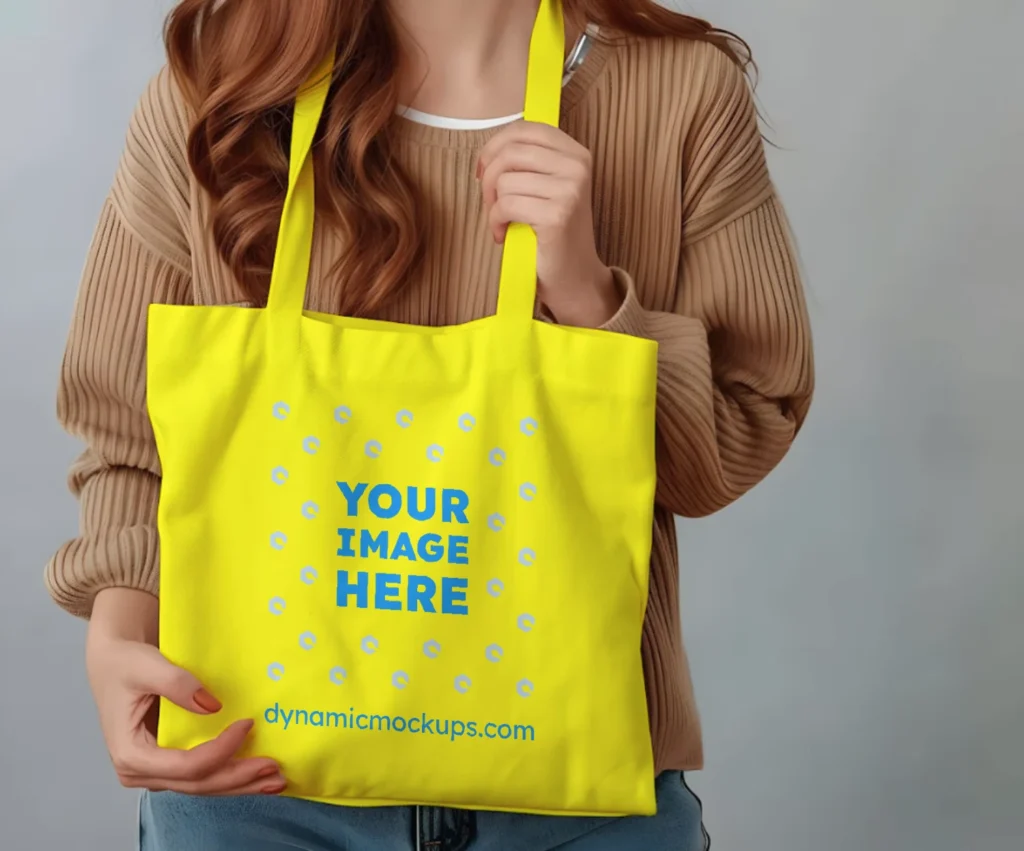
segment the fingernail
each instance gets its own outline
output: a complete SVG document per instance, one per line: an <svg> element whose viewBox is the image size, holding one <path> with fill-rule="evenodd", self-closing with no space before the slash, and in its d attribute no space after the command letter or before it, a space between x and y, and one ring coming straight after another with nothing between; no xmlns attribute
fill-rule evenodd
<svg viewBox="0 0 1024 851"><path fill-rule="evenodd" d="M279 769L277 766L268 766L260 771L257 775L258 778L268 777L278 773Z"/></svg>
<svg viewBox="0 0 1024 851"><path fill-rule="evenodd" d="M269 784L261 788L261 794L272 795L279 794L284 791L288 784L282 782Z"/></svg>
<svg viewBox="0 0 1024 851"><path fill-rule="evenodd" d="M221 711L222 704L208 692L201 687L193 696L194 703L203 710L210 713L215 713Z"/></svg>

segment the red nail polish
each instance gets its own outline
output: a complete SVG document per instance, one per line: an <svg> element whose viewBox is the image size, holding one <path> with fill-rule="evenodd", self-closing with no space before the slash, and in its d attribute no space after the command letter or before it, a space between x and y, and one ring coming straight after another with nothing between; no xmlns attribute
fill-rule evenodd
<svg viewBox="0 0 1024 851"><path fill-rule="evenodd" d="M221 711L222 704L208 692L204 688L200 688L193 696L194 703L201 709L210 713L215 713Z"/></svg>

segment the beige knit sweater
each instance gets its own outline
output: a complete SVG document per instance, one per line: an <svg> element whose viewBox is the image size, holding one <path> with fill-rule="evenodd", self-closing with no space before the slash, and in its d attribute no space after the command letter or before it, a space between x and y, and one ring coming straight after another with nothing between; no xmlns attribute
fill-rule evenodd
<svg viewBox="0 0 1024 851"><path fill-rule="evenodd" d="M702 516L728 505L764 478L784 456L808 411L813 382L811 342L797 267L784 215L768 175L752 99L743 76L719 50L702 43L667 39L596 45L565 89L562 126L593 153L596 242L604 261L615 268L625 301L607 329L655 339L660 345L658 412L659 477L649 599L642 649L657 770L699 768L702 763L701 737L681 635L677 546L673 515ZM95 233L76 305L59 387L59 419L88 446L70 473L70 487L81 499L81 535L60 548L47 567L46 584L58 605L87 618L97 591L117 585L159 593L159 549L156 515L161 473L146 409L145 352L146 307L149 303L232 304L245 298L215 253L207 203L185 160L189 117L166 69L156 76L136 107L122 160ZM419 277L380 318L423 325L463 323L494 311L501 250L489 235L474 174L475 154L497 130L450 131L400 119L398 157L431 209L428 255ZM339 283L322 280L339 252L338 236L322 227L316 233L309 309L330 312Z"/></svg>

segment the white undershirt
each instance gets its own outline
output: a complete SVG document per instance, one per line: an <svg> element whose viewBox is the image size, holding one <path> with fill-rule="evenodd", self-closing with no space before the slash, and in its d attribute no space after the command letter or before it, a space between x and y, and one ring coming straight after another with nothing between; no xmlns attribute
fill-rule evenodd
<svg viewBox="0 0 1024 851"><path fill-rule="evenodd" d="M437 128L459 131L483 130L501 126L517 121L524 116L521 112L513 115L493 118L471 119L448 117L425 112L409 107L399 106L398 111L399 115L416 123ZM598 30L596 26L591 23L577 41L567 60L565 74L562 82L563 88L582 64L594 38Z"/></svg>
<svg viewBox="0 0 1024 851"><path fill-rule="evenodd" d="M522 113L502 117L478 119L467 119L442 116L417 110L407 107L400 107L398 112L401 116L419 124L443 129L469 131L487 129L511 123L522 118Z"/></svg>

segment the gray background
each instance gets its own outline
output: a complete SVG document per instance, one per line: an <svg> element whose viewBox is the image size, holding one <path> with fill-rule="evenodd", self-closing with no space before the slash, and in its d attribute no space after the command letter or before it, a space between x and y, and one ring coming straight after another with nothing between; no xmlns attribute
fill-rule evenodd
<svg viewBox="0 0 1024 851"><path fill-rule="evenodd" d="M748 37L762 66L761 101L773 125L773 169L801 243L816 337L819 390L807 428L783 466L750 496L713 519L681 524L685 629L706 730L708 769L694 777L717 849L771 851L860 851L863 847L928 851L992 851L1024 848L1024 616L1020 428L1024 418L1021 272L1024 123L1019 37L1024 30L1024 4L1017 0L699 0L696 11ZM0 848L127 850L133 843L134 796L118 788L106 760L82 666L83 626L52 606L42 591L41 569L50 552L76 529L76 507L61 484L77 447L54 424L54 384L79 272L135 99L161 59L157 33L167 0L0 0L0 246L4 285L0 306L0 505L0 671Z"/></svg>

